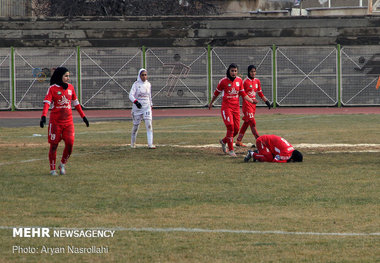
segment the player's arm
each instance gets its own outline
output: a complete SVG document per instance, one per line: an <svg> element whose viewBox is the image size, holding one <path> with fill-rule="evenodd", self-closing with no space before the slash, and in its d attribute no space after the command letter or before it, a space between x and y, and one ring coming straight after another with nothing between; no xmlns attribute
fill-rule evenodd
<svg viewBox="0 0 380 263"><path fill-rule="evenodd" d="M209 109L211 109L213 105L213 104L219 95L223 90L221 83L223 81L220 81L217 87L214 92L213 96L208 106Z"/></svg>
<svg viewBox="0 0 380 263"><path fill-rule="evenodd" d="M268 107L268 109L271 109L271 105L269 101L264 95L261 88L261 83L258 79L258 91L257 93L259 96Z"/></svg>
<svg viewBox="0 0 380 263"><path fill-rule="evenodd" d="M52 94L50 86L49 88L43 102L44 104L42 113L40 121L40 127L43 128L46 123L46 118L50 105L52 101Z"/></svg>
<svg viewBox="0 0 380 263"><path fill-rule="evenodd" d="M142 107L141 103L139 102L138 101L136 97L135 96L136 91L137 87L135 83L132 86L131 91L130 89L129 97L130 101L136 105L137 107L137 108L141 109Z"/></svg>
<svg viewBox="0 0 380 263"><path fill-rule="evenodd" d="M89 122L83 111L81 106L78 100L74 89L73 90L72 105L73 105L81 117L83 121L86 125L88 128L89 126Z"/></svg>

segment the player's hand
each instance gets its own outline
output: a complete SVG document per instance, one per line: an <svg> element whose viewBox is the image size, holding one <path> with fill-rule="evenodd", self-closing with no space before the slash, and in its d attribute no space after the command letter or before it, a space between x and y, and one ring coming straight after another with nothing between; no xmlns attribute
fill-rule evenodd
<svg viewBox="0 0 380 263"><path fill-rule="evenodd" d="M259 102L255 99L252 99L252 104L257 104Z"/></svg>
<svg viewBox="0 0 380 263"><path fill-rule="evenodd" d="M135 99L134 103L137 107L137 108L141 109L142 107L141 103L140 103L136 100Z"/></svg>
<svg viewBox="0 0 380 263"><path fill-rule="evenodd" d="M89 127L89 122L87 118L85 117L83 117L83 122L87 125L85 126Z"/></svg>
<svg viewBox="0 0 380 263"><path fill-rule="evenodd" d="M268 109L271 109L272 106L271 105L268 99L266 102L265 100L265 103L268 107Z"/></svg>
<svg viewBox="0 0 380 263"><path fill-rule="evenodd" d="M44 126L46 123L46 116L42 116L40 122L40 127L43 128L44 128Z"/></svg>
<svg viewBox="0 0 380 263"><path fill-rule="evenodd" d="M208 109L211 110L212 106L213 106L211 102L208 106Z"/></svg>

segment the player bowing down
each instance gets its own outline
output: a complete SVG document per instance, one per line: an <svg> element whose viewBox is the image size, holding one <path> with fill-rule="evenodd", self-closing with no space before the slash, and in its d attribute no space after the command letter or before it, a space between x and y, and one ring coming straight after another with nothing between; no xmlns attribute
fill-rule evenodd
<svg viewBox="0 0 380 263"><path fill-rule="evenodd" d="M223 99L222 98L221 114L225 125L227 130L226 136L219 141L222 146L222 151L227 154L226 145L228 145L229 150L228 154L232 157L236 157L233 146L233 138L238 134L240 125L240 110L239 95L241 96L250 103L257 103L257 100L250 98L245 92L243 87L243 83L241 78L237 76L238 72L238 66L235 64L231 64L228 68L226 73L226 77L222 78L217 86L211 101L208 106L210 110L214 102L220 93L222 93Z"/></svg>
<svg viewBox="0 0 380 263"><path fill-rule="evenodd" d="M152 116L152 109L151 86L150 82L148 81L147 70L142 68L138 71L137 79L132 86L129 94L129 98L131 102L133 102L132 110L131 115L132 113L133 124L131 136L131 147L135 148L136 139L140 123L144 119L147 133L148 149L153 149L157 148L153 144L153 139Z"/></svg>
<svg viewBox="0 0 380 263"><path fill-rule="evenodd" d="M251 158L255 161L266 162L275 162L279 163L294 162L303 162L303 155L299 151L294 149L294 147L283 138L279 136L273 135L263 135L258 137L256 141L256 146L258 150L254 151L249 150L243 161L248 162Z"/></svg>
<svg viewBox="0 0 380 263"><path fill-rule="evenodd" d="M54 72L50 80L50 86L44 99L44 105L39 127L43 128L46 122L46 117L50 106L52 106L49 120L48 133L48 141L50 144L49 156L50 168L50 174L55 176L58 175L56 171L56 153L59 142L63 139L65 143L65 146L59 168L61 176L62 175L66 174L65 166L72 152L75 134L72 113L72 105L74 106L82 118L88 128L89 123L79 103L73 86L68 83L70 74L67 68L63 67L58 67Z"/></svg>

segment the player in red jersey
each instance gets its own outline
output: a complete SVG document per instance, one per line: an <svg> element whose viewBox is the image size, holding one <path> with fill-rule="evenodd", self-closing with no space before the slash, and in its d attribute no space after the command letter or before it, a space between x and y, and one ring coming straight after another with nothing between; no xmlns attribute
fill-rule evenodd
<svg viewBox="0 0 380 263"><path fill-rule="evenodd" d="M237 76L238 70L238 66L235 64L231 64L228 68L226 73L226 77L220 80L219 84L218 84L211 101L208 106L210 110L214 102L221 92L223 97L222 103L221 112L224 123L227 129L226 136L219 141L222 146L223 153L227 153L226 144L228 145L229 150L228 154L232 157L236 157L233 146L233 139L237 134L239 130L240 124L240 110L239 95L241 96L250 103L257 103L257 101L251 99L245 92L243 87L243 83L241 78Z"/></svg>
<svg viewBox="0 0 380 263"><path fill-rule="evenodd" d="M252 104L247 102L248 101L243 101L243 106L242 108L244 116L243 118L244 122L241 128L236 142L236 146L247 147L241 142L247 129L249 125L256 140L259 136L256 127L255 114L256 108L256 104ZM264 102L265 102L269 109L271 108L271 105L267 98L264 95L261 88L261 83L259 79L255 78L256 74L256 67L253 65L248 65L248 73L247 77L243 82L243 86L246 93L251 99L256 100L256 95L257 93Z"/></svg>
<svg viewBox="0 0 380 263"><path fill-rule="evenodd" d="M63 139L65 143L65 147L63 153L60 165L59 166L60 174L63 175L66 173L65 166L72 152L74 140L74 126L73 122L71 100L73 105L81 116L87 127L90 125L79 103L73 86L68 83L70 74L66 68L62 67L58 67L54 72L50 80L50 86L44 100L44 105L39 127L43 128L46 122L46 117L50 106L53 106L50 114L48 130L48 141L50 144L49 156L50 168L50 175L58 175L56 171L56 153L59 142Z"/></svg>
<svg viewBox="0 0 380 263"><path fill-rule="evenodd" d="M254 151L249 150L243 161L248 162L251 158L255 161L266 162L275 162L279 163L294 162L303 162L303 157L302 153L297 150L295 150L293 146L283 138L279 136L275 135L263 135L258 137L256 141L256 146L258 150Z"/></svg>

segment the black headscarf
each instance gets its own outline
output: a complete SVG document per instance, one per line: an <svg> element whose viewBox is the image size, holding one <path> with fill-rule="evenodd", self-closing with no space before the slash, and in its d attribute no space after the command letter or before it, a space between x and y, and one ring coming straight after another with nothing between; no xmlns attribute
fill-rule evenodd
<svg viewBox="0 0 380 263"><path fill-rule="evenodd" d="M65 89L67 89L68 85L67 83L63 83L62 78L65 73L69 71L67 68L63 67L60 67L56 68L52 76L51 77L50 81L50 85L56 84L64 88Z"/></svg>
<svg viewBox="0 0 380 263"><path fill-rule="evenodd" d="M253 65L249 65L248 68L248 75L247 75L251 80L250 72L252 69L256 69L257 68Z"/></svg>
<svg viewBox="0 0 380 263"><path fill-rule="evenodd" d="M232 81L236 80L234 79L236 78L231 76L229 71L230 71L231 68L238 68L238 67L235 63L231 63L233 64L230 64L227 70L226 74L229 80L230 79Z"/></svg>

